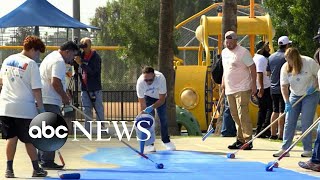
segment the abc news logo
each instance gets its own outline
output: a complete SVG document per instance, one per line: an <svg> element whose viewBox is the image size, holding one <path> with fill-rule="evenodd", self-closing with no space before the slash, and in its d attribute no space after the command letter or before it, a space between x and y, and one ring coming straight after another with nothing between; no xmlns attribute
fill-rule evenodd
<svg viewBox="0 0 320 180"><path fill-rule="evenodd" d="M30 124L29 129L29 134L32 140L32 144L38 149L45 151L54 151L61 148L65 143L68 138L68 133L69 131L66 123L62 116L51 112L45 112L38 115L34 118ZM133 130L139 131L140 133L144 134L143 138L136 137L138 141L146 141L151 138L150 128L154 128L154 120L152 116L147 114L142 114L137 117L132 127L131 131L129 131L125 121L121 121L122 129L122 133L118 125L118 121L111 121L116 131L117 137L120 141L125 134L129 142L132 135ZM72 121L73 125L74 135L73 141L77 141L77 128L90 140L92 140L92 130L91 126L93 121L89 121L90 125L90 133L77 121ZM97 139L94 141L111 141L111 136L107 139L103 139L100 133L104 131L108 134L108 128L104 129L102 123L107 124L110 128L110 121L96 121L97 125Z"/></svg>
<svg viewBox="0 0 320 180"><path fill-rule="evenodd" d="M59 115L51 112L45 112L36 116L31 122L29 128L29 134L32 140L32 144L38 149L42 150L43 151L54 151L61 148L65 143L68 137L68 130L67 125L65 121L62 116Z"/></svg>

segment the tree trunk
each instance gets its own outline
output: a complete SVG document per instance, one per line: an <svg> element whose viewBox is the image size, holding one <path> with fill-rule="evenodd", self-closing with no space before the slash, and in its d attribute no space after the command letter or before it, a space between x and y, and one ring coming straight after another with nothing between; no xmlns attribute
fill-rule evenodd
<svg viewBox="0 0 320 180"><path fill-rule="evenodd" d="M174 19L173 6L174 0L160 0L160 7L159 30L159 60L158 58L159 68L160 72L162 72L166 78L167 86L167 96L166 101L167 105L167 109L168 127L170 135L180 135L180 132L178 132L178 127L176 121L176 111L174 99L174 81L175 73L173 67L173 55L174 57L173 48L173 25Z"/></svg>
<svg viewBox="0 0 320 180"><path fill-rule="evenodd" d="M222 18L222 44L224 41L224 35L226 32L231 30L237 32L237 1L235 0L225 0L223 1ZM224 108L220 108L220 117L217 119L216 128L215 134L220 136L222 124L223 119L222 116L224 112L223 111Z"/></svg>
<svg viewBox="0 0 320 180"><path fill-rule="evenodd" d="M224 40L224 35L226 32L231 30L237 32L237 1L235 0L225 0L223 1L223 5L222 28L222 36Z"/></svg>

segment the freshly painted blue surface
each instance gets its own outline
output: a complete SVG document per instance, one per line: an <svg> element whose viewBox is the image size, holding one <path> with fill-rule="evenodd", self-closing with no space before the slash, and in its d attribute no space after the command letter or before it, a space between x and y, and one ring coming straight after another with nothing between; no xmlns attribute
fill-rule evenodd
<svg viewBox="0 0 320 180"><path fill-rule="evenodd" d="M243 179L247 180L254 179L260 180L264 179L273 180L277 179L282 180L286 179L295 180L308 180L319 179L319 178L280 168L275 168L273 172L265 172L265 164L257 162L246 162L233 159L229 159L224 156L215 155L207 153L203 153L194 151L159 151L152 154L148 154L148 157L157 163L164 163L164 169L157 169L154 163L141 157L137 154L128 148L100 148L94 153L86 155L82 158L99 163L104 163L118 165L118 168L101 169L97 168L80 171L81 179L107 179L118 180L122 179L139 180L187 180L213 180L217 179L226 180L236 180Z"/></svg>

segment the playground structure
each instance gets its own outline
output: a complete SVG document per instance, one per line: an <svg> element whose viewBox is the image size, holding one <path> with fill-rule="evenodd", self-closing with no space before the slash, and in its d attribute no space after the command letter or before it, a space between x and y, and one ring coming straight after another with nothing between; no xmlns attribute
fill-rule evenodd
<svg viewBox="0 0 320 180"><path fill-rule="evenodd" d="M178 107L176 112L177 116L177 122L181 128L183 125L187 130L189 135L199 135L200 130L204 132L207 128L213 112L216 108L214 102L218 100L219 94L219 86L212 81L211 74L211 67L217 60L217 55L221 53L222 47L221 28L222 16L216 11L223 5L220 3L215 3L198 13L177 25L176 28L178 31L183 30L181 39L187 42L179 44L180 55L174 57L174 63L176 72L175 89L175 101ZM264 40L272 41L272 27L270 17L267 15L251 18L248 16L238 16L238 34L245 36L242 41L245 46L249 44L246 40L250 36L250 43L254 43L252 36L261 35ZM115 51L122 47L116 46L95 46L94 49L101 51ZM257 107L252 102L250 105L250 113L254 126L257 114ZM243 14L249 13L250 6L238 6L239 11ZM22 46L2 46L0 49L22 49ZM258 13L263 14L262 8L258 5L254 5ZM48 51L58 49L58 46L47 46ZM137 106L134 106L131 114L138 111ZM120 107L119 111L125 112L125 108ZM107 112L112 112L116 109L111 107L111 111L107 110ZM253 53L253 46L250 44L251 51ZM272 43L270 43L272 51L273 50ZM188 37L182 35L186 33ZM196 40L199 39L200 43Z"/></svg>
<svg viewBox="0 0 320 180"><path fill-rule="evenodd" d="M205 131L209 125L212 113L216 107L215 103L219 97L219 85L214 83L211 76L211 67L217 60L217 55L220 55L222 50L222 15L221 11L222 3L216 3L175 26L177 30L181 29L193 31L193 35L199 40L198 46L188 47L187 46L179 47L179 50L188 51L193 51L197 50L197 63L190 65L185 62L189 59L181 57L176 57L175 60L176 77L175 84L175 101L177 105L186 109L192 113L199 123L201 131ZM249 15L243 16L237 16L237 33L239 37L239 44L250 49L251 54L254 55L255 50L254 47L256 41L261 40L272 42L274 34L270 16L264 13L260 5L254 5L254 1L251 2L250 6L238 6L238 13L249 9L250 13L242 12ZM254 128L256 126L257 114L258 108L256 102L252 100L249 107L250 115ZM254 8L260 9L260 13L265 15L254 16ZM190 44L195 39L194 37L187 43ZM273 47L271 42L270 45L271 52L273 52ZM198 21L198 27L195 26L195 21ZM193 27L188 27L188 24L193 24ZM213 12L217 11L215 15Z"/></svg>
<svg viewBox="0 0 320 180"><path fill-rule="evenodd" d="M221 31L222 19L222 15L221 11L222 3L215 3L200 12L180 23L176 26L176 30L182 35L178 44L179 54L174 57L174 67L176 71L175 78L175 96L177 123L187 129L189 135L200 135L201 131L206 131L211 119L212 114L216 108L216 103L219 96L219 85L212 82L211 71L212 66L217 60L217 56L222 52L222 36ZM239 36L239 43L243 46L249 48L252 55L255 53L254 46L255 42L261 39L272 42L274 34L270 16L264 12L260 5L252 3L250 6L238 6L238 25L237 32ZM130 100L130 104L126 98L118 97L111 101L109 105L105 105L106 111L106 119L111 120L133 120L135 115L140 111L135 100ZM253 99L249 107L251 119L254 127L256 124L258 107ZM93 48L100 51L110 51L114 52L120 48L119 46L94 46ZM0 46L0 50L20 50L23 46ZM58 49L58 46L46 46L49 51ZM275 51L274 50L271 42L270 45L271 52ZM110 99L106 98L106 103L109 103ZM136 97L134 91L132 96ZM220 115L218 113L214 119ZM125 91L119 91L120 94ZM318 107L318 115L320 111ZM114 97L114 94L110 96Z"/></svg>

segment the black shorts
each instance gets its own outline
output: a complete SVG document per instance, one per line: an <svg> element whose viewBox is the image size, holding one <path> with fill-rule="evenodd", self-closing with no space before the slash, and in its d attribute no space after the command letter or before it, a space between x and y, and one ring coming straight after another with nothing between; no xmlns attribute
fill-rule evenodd
<svg viewBox="0 0 320 180"><path fill-rule="evenodd" d="M271 94L273 106L273 112L277 113L281 113L279 112L283 113L285 108L285 103L281 94Z"/></svg>
<svg viewBox="0 0 320 180"><path fill-rule="evenodd" d="M31 139L32 140L29 134L29 126L32 120L31 119L13 118L15 117L0 116L0 119L2 123L2 139L8 139L16 137L18 137L18 139L24 143L31 143Z"/></svg>

